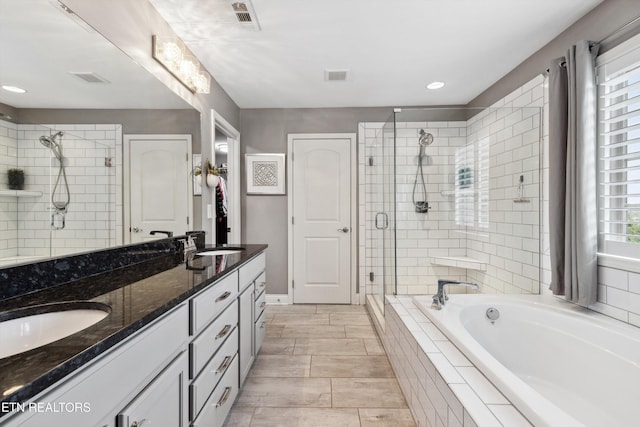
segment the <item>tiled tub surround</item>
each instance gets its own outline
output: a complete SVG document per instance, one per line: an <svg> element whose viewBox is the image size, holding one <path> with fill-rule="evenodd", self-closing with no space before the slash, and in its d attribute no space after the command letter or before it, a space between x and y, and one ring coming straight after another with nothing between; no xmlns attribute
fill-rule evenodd
<svg viewBox="0 0 640 427"><path fill-rule="evenodd" d="M416 422L421 427L457 426L472 427L491 427L495 426L518 427L531 425L522 415L484 376L422 313L414 304L411 296L386 297L385 316L385 330L379 332L391 364Z"/></svg>
<svg viewBox="0 0 640 427"><path fill-rule="evenodd" d="M0 247L0 259L12 257L54 256L109 247L122 243L118 229L122 224L122 219L116 215L122 199L116 178L120 176L122 133L121 126L113 124L79 125L21 125L0 121L0 171L3 181L0 186L6 189L6 168L17 167L25 170L25 190L41 192L43 196L26 198L0 197L0 231L4 238ZM56 180L59 163L39 141L38 137L62 130L65 134L61 139L71 200L66 217L66 227L61 230L50 230L50 195ZM113 158L113 166L105 166L105 158ZM48 244L51 238L51 250Z"/></svg>
<svg viewBox="0 0 640 427"><path fill-rule="evenodd" d="M240 253L226 256L226 266L222 271L216 272L216 257L196 257L187 269L182 261L181 248L174 245L175 239L164 239L153 244L161 246L154 250L147 244L107 250L100 253L102 257L112 251L128 251L132 256L132 263L128 265L116 261L111 270L97 273L49 288L37 290L27 284L23 294L0 300L0 312L38 304L75 300L99 302L111 306L111 314L96 324L74 335L18 355L0 359L0 402L24 402L32 398L127 338L193 295L230 273L265 250L266 245L245 245L245 250ZM53 270L76 271L66 258L51 261ZM85 271L97 264L86 257ZM20 386L14 391L4 394L7 390ZM113 260L123 260L118 256L113 256Z"/></svg>

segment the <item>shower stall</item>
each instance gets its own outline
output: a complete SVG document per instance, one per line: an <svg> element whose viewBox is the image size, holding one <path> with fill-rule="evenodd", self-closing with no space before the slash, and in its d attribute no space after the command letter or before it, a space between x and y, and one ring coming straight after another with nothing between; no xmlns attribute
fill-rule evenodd
<svg viewBox="0 0 640 427"><path fill-rule="evenodd" d="M119 244L117 226L120 220L116 214L122 203L120 191L117 186L118 164L115 157L122 140L120 125L19 125L0 121L0 129L6 136L0 139L0 166L5 169L12 168L23 169L25 176L24 190L12 193L0 190L0 227L6 230L4 244L0 251L0 266L26 262L38 259L105 248Z"/></svg>
<svg viewBox="0 0 640 427"><path fill-rule="evenodd" d="M541 177L543 172L542 149L543 127L540 106L506 107L484 109L452 108L396 109L385 123L362 123L360 127L361 177L364 181L360 191L361 218L360 245L365 264L360 268L360 284L366 286L367 305L383 315L385 295L436 294L438 278L476 282L483 293L539 293L542 273L541 255L543 244L541 209L543 203ZM467 291L451 286L451 293Z"/></svg>

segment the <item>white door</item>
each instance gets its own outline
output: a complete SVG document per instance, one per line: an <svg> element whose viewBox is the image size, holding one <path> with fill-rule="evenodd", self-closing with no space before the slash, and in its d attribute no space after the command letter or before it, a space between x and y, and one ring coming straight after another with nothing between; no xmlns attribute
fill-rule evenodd
<svg viewBox="0 0 640 427"><path fill-rule="evenodd" d="M125 138L128 142L129 168L130 242L135 243L158 238L165 238L166 234L150 234L153 230L169 231L177 235L185 234L190 228L191 203L190 184L191 180L189 160L191 149L191 135L130 135Z"/></svg>
<svg viewBox="0 0 640 427"><path fill-rule="evenodd" d="M351 300L351 243L352 235L351 210L351 139L343 137L320 137L311 139L291 137L292 166L291 189L293 199L292 252L293 274L293 303L338 303L349 304Z"/></svg>

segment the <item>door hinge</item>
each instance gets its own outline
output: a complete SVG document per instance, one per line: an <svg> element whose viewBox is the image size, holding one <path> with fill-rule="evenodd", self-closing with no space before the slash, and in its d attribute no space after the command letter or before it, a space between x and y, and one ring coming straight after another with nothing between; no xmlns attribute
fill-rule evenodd
<svg viewBox="0 0 640 427"><path fill-rule="evenodd" d="M292 151L291 156L291 160L293 163L294 159L294 154Z"/></svg>
<svg viewBox="0 0 640 427"><path fill-rule="evenodd" d="M296 287L295 286L295 283L293 279L292 281L292 288Z"/></svg>
<svg viewBox="0 0 640 427"><path fill-rule="evenodd" d="M186 220L186 224L189 225L190 221L189 216L187 216Z"/></svg>
<svg viewBox="0 0 640 427"><path fill-rule="evenodd" d="M369 279L372 283L374 280L374 272L370 272L369 275Z"/></svg>
<svg viewBox="0 0 640 427"><path fill-rule="evenodd" d="M292 215L291 222L292 226L294 223L294 218Z"/></svg>

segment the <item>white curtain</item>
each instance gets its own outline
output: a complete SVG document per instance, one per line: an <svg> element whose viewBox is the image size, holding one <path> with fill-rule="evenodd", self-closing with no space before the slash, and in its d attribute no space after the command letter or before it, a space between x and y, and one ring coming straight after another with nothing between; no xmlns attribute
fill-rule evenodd
<svg viewBox="0 0 640 427"><path fill-rule="evenodd" d="M550 288L555 295L565 295L566 299L584 306L594 303L597 297L597 194L596 174L597 150L597 97L595 74L595 62L598 46L588 41L581 41L569 49L565 57L554 60L549 69L550 114L549 133L549 197L550 247L552 279Z"/></svg>

